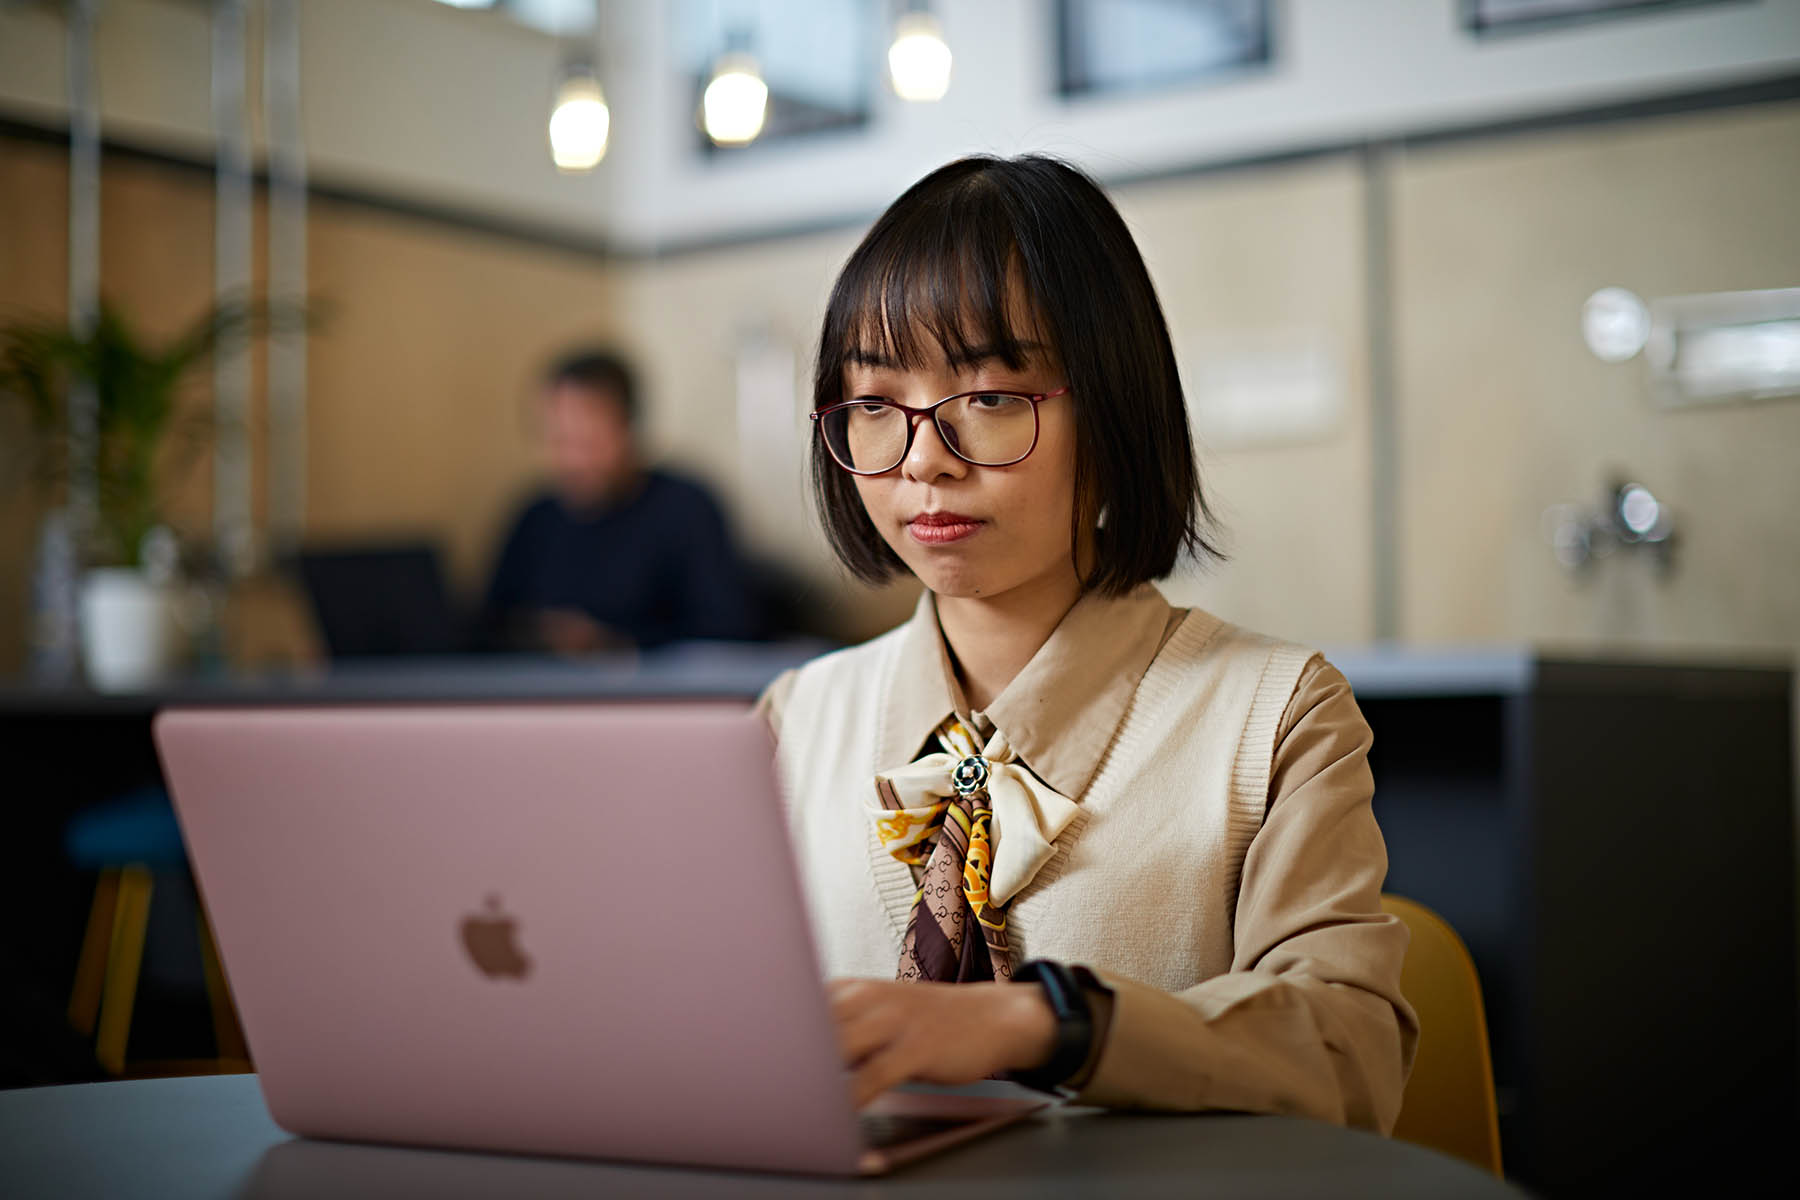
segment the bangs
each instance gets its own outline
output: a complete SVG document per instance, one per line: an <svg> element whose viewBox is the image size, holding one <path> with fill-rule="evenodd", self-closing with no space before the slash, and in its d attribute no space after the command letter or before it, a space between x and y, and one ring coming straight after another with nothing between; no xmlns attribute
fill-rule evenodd
<svg viewBox="0 0 1800 1200"><path fill-rule="evenodd" d="M1011 217L1000 194L971 180L964 187L876 228L843 269L829 307L821 357L836 377L851 363L907 370L924 369L939 356L955 367L994 358L1012 369L1022 368L1045 337L1030 292Z"/></svg>

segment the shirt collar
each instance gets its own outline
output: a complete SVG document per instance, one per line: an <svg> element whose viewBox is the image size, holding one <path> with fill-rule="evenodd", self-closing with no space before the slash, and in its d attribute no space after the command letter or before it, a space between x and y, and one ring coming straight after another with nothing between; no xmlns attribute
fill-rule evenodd
<svg viewBox="0 0 1800 1200"><path fill-rule="evenodd" d="M1180 617L1153 585L1143 584L1121 597L1085 592L1029 662L983 713L1034 773L1063 795L1078 799L1088 785L1145 671ZM937 618L933 593L925 591L903 632L898 662L885 703L876 767L880 771L911 761L948 714L971 718Z"/></svg>

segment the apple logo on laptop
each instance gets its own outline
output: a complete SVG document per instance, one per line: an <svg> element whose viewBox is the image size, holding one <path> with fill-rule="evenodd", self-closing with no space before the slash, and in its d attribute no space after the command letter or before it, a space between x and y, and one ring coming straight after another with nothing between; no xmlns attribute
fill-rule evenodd
<svg viewBox="0 0 1800 1200"><path fill-rule="evenodd" d="M478 969L491 978L509 978L523 980L531 970L531 961L520 949L515 938L516 921L502 912L500 898L496 895L488 895L484 912L467 916L461 923L462 942L467 953Z"/></svg>

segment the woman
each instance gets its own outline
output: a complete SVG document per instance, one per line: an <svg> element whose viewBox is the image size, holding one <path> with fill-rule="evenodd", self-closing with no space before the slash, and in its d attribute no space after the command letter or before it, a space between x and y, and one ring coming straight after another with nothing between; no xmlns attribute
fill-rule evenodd
<svg viewBox="0 0 1800 1200"><path fill-rule="evenodd" d="M860 1103L900 1081L965 1082L1000 1073L1092 1103L1128 1107L1292 1112L1380 1130L1393 1126L1417 1028L1398 986L1407 933L1378 906L1386 853L1370 809L1369 731L1341 674L1313 653L1168 604L1148 581L1169 574L1183 554L1214 555L1172 348L1149 275L1123 222L1094 182L1062 162L968 158L935 171L894 202L846 263L827 306L815 380L814 490L826 533L846 566L870 582L910 571L927 589L907 625L781 676L764 696L840 1035Z"/></svg>

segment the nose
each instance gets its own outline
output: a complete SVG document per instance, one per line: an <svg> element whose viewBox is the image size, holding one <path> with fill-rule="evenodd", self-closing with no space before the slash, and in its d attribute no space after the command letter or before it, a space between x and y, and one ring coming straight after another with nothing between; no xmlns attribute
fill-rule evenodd
<svg viewBox="0 0 1800 1200"><path fill-rule="evenodd" d="M961 478L967 475L969 465L953 453L946 445L934 420L928 416L911 417L913 424L912 442L900 466L901 475L911 481L929 483L941 478Z"/></svg>

